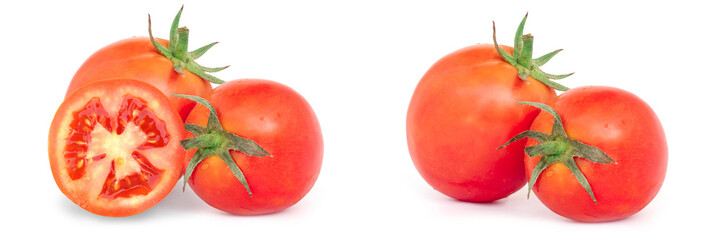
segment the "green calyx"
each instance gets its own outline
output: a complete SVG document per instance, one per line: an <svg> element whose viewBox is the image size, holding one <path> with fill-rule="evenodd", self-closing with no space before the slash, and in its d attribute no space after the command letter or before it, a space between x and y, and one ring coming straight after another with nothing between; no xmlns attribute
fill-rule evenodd
<svg viewBox="0 0 721 240"><path fill-rule="evenodd" d="M568 137L563 127L560 117L553 108L541 103L519 101L518 103L533 106L549 113L554 117L554 120L551 134L529 130L523 132L515 136L498 149L505 147L511 143L524 138L531 138L539 142L539 144L525 148L525 152L531 157L542 156L531 175L528 186L528 197L530 197L531 190L539 176L545 169L558 161L568 167L577 180L588 193L594 202L598 203L588 181L576 164L573 157L580 157L588 160L594 163L607 164L616 162L598 148L593 146L587 145L581 142Z"/></svg>
<svg viewBox="0 0 721 240"><path fill-rule="evenodd" d="M224 83L224 81L207 73L217 72L227 68L228 66L214 68L210 68L199 65L195 60L199 58L212 47L219 42L214 42L199 48L191 52L188 52L188 39L189 31L187 27L178 28L179 20L183 10L183 6L181 8L175 17L171 27L168 48L164 47L155 40L152 33L150 15L148 15L149 29L150 39L155 49L161 54L172 61L174 69L177 73L182 74L184 69L189 71L212 83L220 84Z"/></svg>
<svg viewBox="0 0 721 240"><path fill-rule="evenodd" d="M210 110L207 127L185 123L185 129L197 137L182 140L181 143L184 149L189 150L194 148L198 149L190 161L185 171L183 190L184 190L189 177L199 163L208 157L214 155L218 156L226 163L233 174L241 183L252 198L252 193L245 177L243 173L232 158L229 151L234 150L239 151L250 156L272 156L255 142L226 131L222 127L219 121L216 110L208 101L200 97L189 95L173 94L173 96L192 100L206 107Z"/></svg>
<svg viewBox="0 0 721 240"><path fill-rule="evenodd" d="M520 23L515 35L514 42L514 50L512 56L500 48L496 39L496 35L495 22L493 22L493 37L494 45L499 55L508 63L517 69L519 77L524 81L528 81L528 75L550 87L562 91L566 91L568 88L550 79L562 79L574 74L572 73L568 74L556 75L545 73L539 68L548 62L553 57L563 49L559 49L535 59L532 59L533 42L534 37L530 34L523 35L523 31L528 14L527 14Z"/></svg>

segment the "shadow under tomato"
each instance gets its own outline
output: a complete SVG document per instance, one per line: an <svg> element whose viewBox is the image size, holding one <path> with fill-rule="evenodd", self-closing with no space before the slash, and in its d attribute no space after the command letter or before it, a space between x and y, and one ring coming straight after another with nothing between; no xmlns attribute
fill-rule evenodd
<svg viewBox="0 0 721 240"><path fill-rule="evenodd" d="M90 212L78 206L68 199L63 195L58 195L58 204L68 216L70 216L74 218L83 219L96 222L130 222L145 221L146 219L150 219L149 215L144 213L149 212L147 211L136 215L125 217L110 217L98 215Z"/></svg>
<svg viewBox="0 0 721 240"><path fill-rule="evenodd" d="M239 215L226 212L215 208L209 205L197 196L188 185L183 193L183 182L181 178L168 196L155 206L143 213L148 213L152 212L153 215L160 213L162 215L198 214L198 213L233 217L261 217L283 215L297 215L303 212L299 207L294 205L287 209L282 210L278 212L272 213L253 215Z"/></svg>
<svg viewBox="0 0 721 240"><path fill-rule="evenodd" d="M546 221L558 218L557 220L563 221L564 218L558 216L554 213L546 208L532 193L529 200L523 187L522 189L505 198L490 202L476 202L462 201L448 197L436 191L431 192L434 194L426 194L428 198L433 198L439 210L445 213L459 215L469 215L477 216L489 214L497 216L502 216L537 219L537 220Z"/></svg>
<svg viewBox="0 0 721 240"><path fill-rule="evenodd" d="M149 209L141 213L132 216L124 217L108 217L95 214L85 210L72 202L63 195L58 195L58 205L69 215L81 218L92 218L93 220L118 222L129 221L135 221L163 217L183 215L192 212L212 211L214 209L206 204L195 195L188 186L185 192L182 191L182 181L179 181L165 198Z"/></svg>
<svg viewBox="0 0 721 240"><path fill-rule="evenodd" d="M171 215L186 214L189 212L200 212L207 211L214 208L209 206L198 197L192 190L190 186L186 186L185 191L183 191L183 182L181 178L168 195L156 205L143 213L150 213L164 215Z"/></svg>

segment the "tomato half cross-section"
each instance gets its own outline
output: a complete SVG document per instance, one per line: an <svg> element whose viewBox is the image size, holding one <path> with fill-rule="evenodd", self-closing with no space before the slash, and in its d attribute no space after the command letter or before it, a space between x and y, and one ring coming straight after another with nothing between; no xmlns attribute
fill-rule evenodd
<svg viewBox="0 0 721 240"><path fill-rule="evenodd" d="M563 78L571 75L553 75L542 72L539 68L561 50L555 51L535 59L531 59L533 38L530 34L522 35L525 17L516 31L514 48L492 44L478 44L455 51L437 61L420 80L414 92L408 109L406 127L409 152L415 166L420 174L433 188L450 197L465 201L488 202L504 198L521 188L526 182L523 163L523 143L515 143L503 149L495 149L513 136L529 128L539 110L529 106L519 105L518 100L549 103L556 95L554 89L567 90L563 86L550 80Z"/></svg>
<svg viewBox="0 0 721 240"><path fill-rule="evenodd" d="M82 87L66 98L57 111L51 125L48 142L48 149L50 164L55 181L62 192L76 204L86 210L99 215L116 217L135 215L152 207L167 195L180 177L185 152L180 143L185 133L181 119L164 94L153 86L140 81L119 79L93 82Z"/></svg>
<svg viewBox="0 0 721 240"><path fill-rule="evenodd" d="M197 104L186 119L186 127L189 131L183 143L186 149L191 149L186 155L187 168L185 174L187 182L198 196L211 206L230 213L244 215L254 215L278 212L291 206L298 202L311 190L320 172L323 154L323 141L319 122L309 103L298 93L289 87L273 81L254 79L243 79L227 82L220 85L204 97L206 104Z"/></svg>

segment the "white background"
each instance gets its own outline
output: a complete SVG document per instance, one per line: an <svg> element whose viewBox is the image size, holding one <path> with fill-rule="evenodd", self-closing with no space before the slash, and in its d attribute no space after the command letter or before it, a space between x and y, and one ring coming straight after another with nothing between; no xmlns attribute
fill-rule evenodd
<svg viewBox="0 0 721 240"><path fill-rule="evenodd" d="M0 236L70 238L117 238L146 237L222 239L309 238L433 238L460 237L476 239L511 238L622 238L650 236L718 236L719 195L717 175L721 160L718 154L719 116L719 28L718 8L708 2L684 1L638 3L634 1L571 2L447 1L436 3L409 1L286 1L177 1L74 2L70 1L26 2L14 1L0 5L2 84L2 159L0 216L3 221ZM76 206L58 190L48 165L46 141L50 122L76 69L97 49L123 38L147 35L147 13L152 15L155 36L166 38L172 18L184 2L185 8L180 24L189 28L191 50L214 41L221 42L198 61L205 66L232 66L215 75L223 79L263 78L281 82L300 92L312 105L320 121L326 146L321 175L311 192L295 206L276 214L248 217L228 215L207 205L190 191L180 192L179 184L163 201L142 214L125 218L110 218L93 215ZM544 207L533 195L528 201L523 190L489 205L457 202L433 190L417 173L408 154L405 136L405 119L408 102L419 79L438 58L467 45L492 42L491 20L496 20L499 42L510 46L516 28L526 11L530 13L525 31L534 35L536 57L561 47L565 49L544 68L549 73L577 72L574 76L560 81L567 86L608 85L631 91L648 102L655 110L665 128L669 146L669 161L666 182L653 202L639 213L625 220L599 224L583 224L564 219Z"/></svg>

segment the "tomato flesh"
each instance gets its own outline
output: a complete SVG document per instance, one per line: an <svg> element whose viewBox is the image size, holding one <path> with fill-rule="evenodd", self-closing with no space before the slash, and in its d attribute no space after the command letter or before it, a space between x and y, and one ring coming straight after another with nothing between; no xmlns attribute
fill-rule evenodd
<svg viewBox="0 0 721 240"><path fill-rule="evenodd" d="M158 182L159 176L163 171L153 166L148 160L148 159L138 152L136 151L131 154L133 158L141 167L141 172L128 176L123 179L117 179L115 173L115 165L111 165L111 170L105 182L102 192L100 196L111 199L118 197L127 197L135 195L147 195Z"/></svg>
<svg viewBox="0 0 721 240"><path fill-rule="evenodd" d="M133 80L111 80L91 83L79 89L77 94L69 96L58 111L51 127L49 146L51 165L56 182L61 189L73 202L94 213L107 216L126 216L136 214L143 211L156 203L169 192L180 174L184 153L179 143L182 135L182 122L163 93L148 84Z"/></svg>
<svg viewBox="0 0 721 240"><path fill-rule="evenodd" d="M66 168L71 179L76 180L81 178L85 173L87 158L88 142L90 142L90 132L99 124L108 131L111 131L110 121L108 121L108 114L101 105L99 98L94 98L87 103L83 109L73 114L75 119L70 126L71 132L67 139L64 154L66 161ZM98 160L105 157L105 155L91 156L91 160Z"/></svg>
<svg viewBox="0 0 721 240"><path fill-rule="evenodd" d="M165 146L170 141L163 121L159 120L143 100L128 95L124 97L116 121L112 121L107 112L102 105L98 97L93 98L79 111L73 114L75 119L71 124L71 133L67 140L65 149L66 167L72 180L77 180L86 174L86 165L113 157L110 172L107 177L100 196L110 199L118 197L128 197L136 195L146 195L158 182L159 176L163 171L152 165L144 155L137 151L132 151L130 158L140 167L140 171L122 178L118 178L115 171L116 165L125 165L128 157L126 152L116 153L109 157L102 147L93 147L99 145L105 145L114 134L116 138L128 141L135 140L122 137L126 130L137 131L132 133L128 131L127 135L135 135L146 138L136 149L140 150ZM100 133L92 134L96 127L106 134ZM128 123L133 123L137 128L127 128ZM98 149L89 152L90 149ZM111 133L115 130L115 134Z"/></svg>

